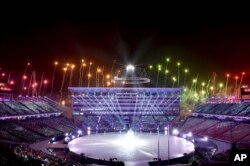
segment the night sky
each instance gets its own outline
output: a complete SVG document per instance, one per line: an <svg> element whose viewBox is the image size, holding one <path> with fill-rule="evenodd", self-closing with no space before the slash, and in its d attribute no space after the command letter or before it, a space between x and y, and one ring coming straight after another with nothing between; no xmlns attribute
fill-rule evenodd
<svg viewBox="0 0 250 166"><path fill-rule="evenodd" d="M93 61L97 64L103 64L111 66L114 59L116 59L118 64L124 65L128 63L148 65L161 63L167 57L171 57L175 62L179 61L190 69L193 74L199 73L205 77L211 77L212 72L216 72L220 77L227 72L235 73L244 71L250 72L249 66L250 56L250 20L247 13L239 13L232 10L218 12L210 11L202 12L202 9L192 12L188 8L184 11L174 10L169 11L170 7L164 9L150 8L139 10L139 8L115 10L95 8L93 11L86 7L76 12L34 12L35 8L32 12L3 12L0 17L1 19L0 34L0 66L2 70L19 72L23 72L25 65L28 61L32 63L32 68L40 73L44 71L49 74L53 68L52 62L56 60L66 62L79 62L82 58Z"/></svg>

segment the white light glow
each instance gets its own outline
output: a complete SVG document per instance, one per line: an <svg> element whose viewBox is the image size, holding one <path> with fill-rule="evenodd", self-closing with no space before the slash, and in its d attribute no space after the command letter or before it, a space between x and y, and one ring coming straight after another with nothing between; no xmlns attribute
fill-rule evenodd
<svg viewBox="0 0 250 166"><path fill-rule="evenodd" d="M165 135L168 135L168 131L166 129L164 132Z"/></svg>
<svg viewBox="0 0 250 166"><path fill-rule="evenodd" d="M177 129L173 129L172 134L174 135L178 135L179 133L179 131Z"/></svg>
<svg viewBox="0 0 250 166"><path fill-rule="evenodd" d="M126 66L126 70L129 71L134 71L135 69L136 68L132 65L130 64Z"/></svg>
<svg viewBox="0 0 250 166"><path fill-rule="evenodd" d="M82 131L80 130L78 130L78 134L82 134Z"/></svg>
<svg viewBox="0 0 250 166"><path fill-rule="evenodd" d="M73 140L68 143L70 151L74 152L78 154L84 153L95 158L103 158L107 159L112 158L116 158L122 161L125 161L125 165L148 165L148 161L153 158L157 158L158 148L157 150L158 140L159 140L160 147L159 149L161 156L162 160L167 159L168 153L170 158L182 157L184 153L189 153L194 151L194 145L193 143L182 138L170 135L171 136L166 136L162 134L158 135L157 133L148 134L150 133L142 133L136 132L135 134L132 130L128 130L130 131L125 133L124 132L120 133L92 134L88 136L84 136ZM167 148L168 142L171 144L170 149Z"/></svg>
<svg viewBox="0 0 250 166"><path fill-rule="evenodd" d="M65 137L64 141L66 142L70 141L70 138L69 137Z"/></svg>
<svg viewBox="0 0 250 166"><path fill-rule="evenodd" d="M90 135L91 133L91 131L89 129L87 132L87 135Z"/></svg>
<svg viewBox="0 0 250 166"><path fill-rule="evenodd" d="M125 136L125 137L117 139L118 140L113 141L114 144L122 146L126 149L128 150L132 150L137 147L140 147L145 145L145 142L137 137L136 136L133 130L131 129L129 129L126 135Z"/></svg>
<svg viewBox="0 0 250 166"><path fill-rule="evenodd" d="M192 137L192 133L190 131L187 135L188 137Z"/></svg>

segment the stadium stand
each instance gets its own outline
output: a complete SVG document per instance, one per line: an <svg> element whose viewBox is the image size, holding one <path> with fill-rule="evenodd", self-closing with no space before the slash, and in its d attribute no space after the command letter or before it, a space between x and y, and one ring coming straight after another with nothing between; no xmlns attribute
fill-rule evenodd
<svg viewBox="0 0 250 166"><path fill-rule="evenodd" d="M179 127L180 131L185 133L190 132L200 136L206 136L218 140L231 143L240 143L238 142L250 143L250 125L248 124L250 120L249 118L250 114L250 103L206 103L196 107L196 108L191 116L184 122L182 126Z"/></svg>
<svg viewBox="0 0 250 166"><path fill-rule="evenodd" d="M35 142L40 140L47 139L56 135L73 131L77 129L73 123L69 120L67 118L63 117L60 111L60 106L48 99L43 98L39 97L24 97L14 100L0 101L0 140L29 143L31 142Z"/></svg>
<svg viewBox="0 0 250 166"><path fill-rule="evenodd" d="M250 104L248 103L232 103L207 103L199 106L194 110L194 113L201 114L207 114L224 115L234 115L245 116L249 116L250 108Z"/></svg>

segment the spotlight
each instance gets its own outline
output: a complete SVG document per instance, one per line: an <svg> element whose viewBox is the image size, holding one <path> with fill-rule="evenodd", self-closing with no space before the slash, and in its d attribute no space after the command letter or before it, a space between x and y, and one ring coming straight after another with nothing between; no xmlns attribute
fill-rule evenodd
<svg viewBox="0 0 250 166"><path fill-rule="evenodd" d="M82 134L82 131L80 130L78 130L78 134Z"/></svg>
<svg viewBox="0 0 250 166"><path fill-rule="evenodd" d="M173 129L172 134L174 135L178 135L179 133L179 131L177 129Z"/></svg>
<svg viewBox="0 0 250 166"><path fill-rule="evenodd" d="M126 66L126 71L134 71L135 69L136 68L132 65L130 64Z"/></svg>
<svg viewBox="0 0 250 166"><path fill-rule="evenodd" d="M192 133L190 131L187 135L188 137L192 137Z"/></svg>
<svg viewBox="0 0 250 166"><path fill-rule="evenodd" d="M91 131L89 129L87 132L87 135L90 135L91 133Z"/></svg>

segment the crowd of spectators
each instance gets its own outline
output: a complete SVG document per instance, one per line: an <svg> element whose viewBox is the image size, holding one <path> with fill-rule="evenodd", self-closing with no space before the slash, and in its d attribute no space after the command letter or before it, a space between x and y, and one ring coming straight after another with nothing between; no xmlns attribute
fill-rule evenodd
<svg viewBox="0 0 250 166"><path fill-rule="evenodd" d="M174 120L175 116L167 117L169 116L154 116L150 115L146 116L133 116L125 118L119 115L75 115L73 120L74 124L83 130L88 129L86 128L91 128L91 130L100 131L121 131L126 130L129 128L131 128L136 131L141 131L148 132L152 131L152 132L156 131L159 126L160 130L164 130L165 127Z"/></svg>
<svg viewBox="0 0 250 166"><path fill-rule="evenodd" d="M151 116L153 115L142 116L124 117L117 115L76 115L72 121L62 116L56 116L52 115L48 117L32 118L4 120L0 120L0 140L8 141L18 143L30 143L54 137L61 134L71 133L75 131L77 133L81 128L84 132L85 129L111 131L120 131L128 128L128 123L133 130L149 132L156 131L159 127L162 129L172 122L177 116ZM213 118L199 117L190 116L179 129L180 132L186 133L191 132L196 135L207 136L210 138L219 139L229 142L236 142L240 140L245 143L250 141L250 124L245 122L238 122L231 120L225 120ZM0 154L1 158L0 165L81 165L81 163L87 163L91 162L104 164L109 162L114 164L114 160L106 161L101 159L97 160L83 157L78 162L69 158L60 158L51 154L46 153L32 149L24 145L19 146L3 149L7 153ZM5 116L12 116L17 115L21 116L31 114L43 114L57 111L52 104L42 100L32 101L21 100L19 101L4 101L0 102L0 117ZM250 114L250 104L242 103L221 103L208 103L196 108L195 113L206 114L226 115L249 116ZM194 155L197 160L202 160L206 159L214 161L229 161L230 152L228 151L217 154L208 159L207 156L211 156L206 150L200 149L195 151Z"/></svg>
<svg viewBox="0 0 250 166"><path fill-rule="evenodd" d="M59 106L54 104L54 103L47 101L43 98L38 98L40 99L34 98L27 98L29 99L16 100L4 101L0 101L0 117L4 117L9 116L7 117L16 116L33 115L42 114L55 113L60 112L59 110Z"/></svg>
<svg viewBox="0 0 250 166"><path fill-rule="evenodd" d="M0 165L4 165L2 166L9 165L15 166L19 165L36 166L60 166L62 165L67 166L71 166L75 165L76 166L80 166L85 165L78 162L70 159L66 157L64 158L60 158L52 154L45 153L41 151L35 150L30 148L26 145L18 145L20 146L10 147L4 146L6 147L1 147L1 148L4 153L0 153Z"/></svg>
<svg viewBox="0 0 250 166"><path fill-rule="evenodd" d="M229 161L230 155L230 150L226 150L228 151L224 151L216 154L211 157L211 160L216 161Z"/></svg>
<svg viewBox="0 0 250 166"><path fill-rule="evenodd" d="M56 135L67 133L77 129L73 123L68 119L64 117L60 116L60 117L37 118L33 118L22 120L4 120L0 121L0 140L12 141L17 142L23 142L30 143L35 142L41 140L47 139Z"/></svg>

